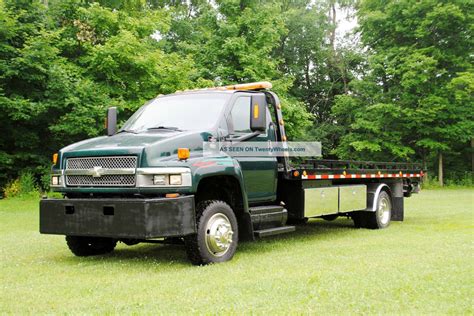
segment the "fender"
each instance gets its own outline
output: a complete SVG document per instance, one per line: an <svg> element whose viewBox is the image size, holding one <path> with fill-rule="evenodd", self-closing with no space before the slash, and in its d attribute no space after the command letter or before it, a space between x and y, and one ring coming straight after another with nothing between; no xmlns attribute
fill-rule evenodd
<svg viewBox="0 0 474 316"><path fill-rule="evenodd" d="M382 190L387 190L391 197L391 190L389 186L387 184L383 183L373 183L375 184L371 184L367 185L367 207L366 211L372 212L376 212L376 202Z"/></svg>
<svg viewBox="0 0 474 316"><path fill-rule="evenodd" d="M194 160L190 165L192 172L192 191L196 193L200 181L208 177L217 176L230 176L234 178L238 181L242 195L243 200L244 212L248 214L248 203L247 194L244 186L243 175L240 165L236 160L228 156L221 157L206 157Z"/></svg>

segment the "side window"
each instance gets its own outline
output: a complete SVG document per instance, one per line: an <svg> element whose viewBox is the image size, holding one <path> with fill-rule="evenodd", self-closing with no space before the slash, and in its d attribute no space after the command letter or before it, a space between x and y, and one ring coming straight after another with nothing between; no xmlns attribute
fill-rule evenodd
<svg viewBox="0 0 474 316"><path fill-rule="evenodd" d="M232 109L231 114L234 132L239 133L247 133L251 132L250 127L250 107L251 97L240 97L236 100Z"/></svg>

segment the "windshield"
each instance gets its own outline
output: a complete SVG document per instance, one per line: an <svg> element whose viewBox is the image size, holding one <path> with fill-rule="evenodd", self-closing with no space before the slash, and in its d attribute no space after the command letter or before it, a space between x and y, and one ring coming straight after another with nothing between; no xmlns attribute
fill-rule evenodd
<svg viewBox="0 0 474 316"><path fill-rule="evenodd" d="M167 130L204 130L209 129L216 125L218 117L231 94L217 93L209 93L197 94L193 94L169 96L170 97L161 97L153 100L139 109L124 125L121 130L126 131L140 132L148 130L160 129Z"/></svg>

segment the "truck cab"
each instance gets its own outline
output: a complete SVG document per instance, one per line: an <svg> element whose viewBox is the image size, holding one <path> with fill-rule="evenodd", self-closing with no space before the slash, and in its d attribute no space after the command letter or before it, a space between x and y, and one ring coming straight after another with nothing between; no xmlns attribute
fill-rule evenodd
<svg viewBox="0 0 474 316"><path fill-rule="evenodd" d="M270 91L270 82L255 83L181 92L157 97L144 105L117 130L116 109L109 109L107 116L107 135L83 141L67 146L54 155L51 176L51 188L63 195L64 199L43 199L40 203L40 233L66 235L67 244L74 254L80 256L98 255L113 251L118 241L130 245L142 242L182 242L192 263L197 265L230 260L236 251L239 240L247 240L296 230L286 222L302 223L309 217L351 215L356 225L386 227L387 223L378 223L376 219L380 195L385 198L385 216L391 217L394 200L391 191L396 191L396 197L413 190L411 181L398 181L392 178L385 181L350 181L341 192L337 180L307 181L308 175L317 174L317 168L291 167L288 157L240 155L234 157L218 150L209 154L204 148L206 144L217 145L223 142L241 144L256 142L286 142L281 106L276 94ZM321 205L327 203L313 190L322 187L332 190L337 205L328 213L311 211L313 204ZM344 191L351 191L351 187L359 187L358 207L339 212L339 201ZM370 194L377 197L366 198Z"/></svg>

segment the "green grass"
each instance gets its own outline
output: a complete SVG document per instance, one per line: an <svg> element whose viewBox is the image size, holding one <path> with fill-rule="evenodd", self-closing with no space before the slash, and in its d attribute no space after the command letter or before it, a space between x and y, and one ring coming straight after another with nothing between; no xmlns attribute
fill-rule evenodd
<svg viewBox="0 0 474 316"><path fill-rule="evenodd" d="M229 263L199 267L191 266L186 259L183 246L141 245L130 247L120 244L112 255L84 258L74 257L67 248L63 236L42 235L38 234L38 204L36 200L0 200L0 274L1 278L0 313L92 313L96 314L109 313L175 313L236 314L247 313L268 314L307 313L330 314L338 313L427 314L473 314L474 281L473 240L473 208L474 190L427 190L406 200L406 222L394 222L388 229L379 231L354 229L350 220L342 219L331 222L314 220L294 233L250 243L241 244L234 259Z"/></svg>

